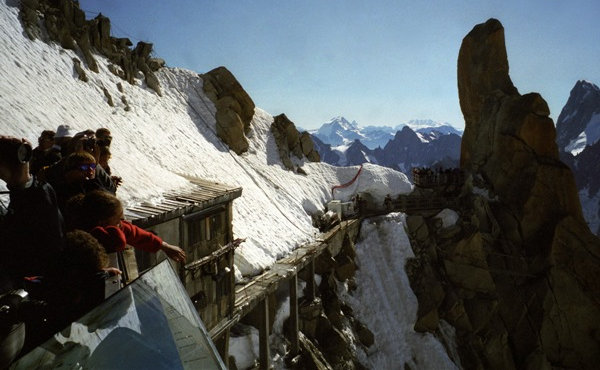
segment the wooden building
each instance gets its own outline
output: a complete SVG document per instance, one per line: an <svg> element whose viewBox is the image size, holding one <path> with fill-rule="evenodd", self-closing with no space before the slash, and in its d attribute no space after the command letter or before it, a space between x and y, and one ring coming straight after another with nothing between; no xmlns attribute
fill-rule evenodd
<svg viewBox="0 0 600 370"><path fill-rule="evenodd" d="M220 322L229 319L233 311L235 300L234 250L239 242L233 239L232 224L232 208L233 200L241 196L242 187L233 187L198 179L192 179L193 187L185 191L168 193L161 201L153 204L146 203L125 209L125 218L140 227L155 233L168 243L179 246L185 250L187 258L186 265L171 262L178 271L180 278L206 327L209 331ZM155 254L135 249L135 262L140 273L153 266L166 257L162 252ZM227 352L228 332L218 338L212 338L222 354Z"/></svg>

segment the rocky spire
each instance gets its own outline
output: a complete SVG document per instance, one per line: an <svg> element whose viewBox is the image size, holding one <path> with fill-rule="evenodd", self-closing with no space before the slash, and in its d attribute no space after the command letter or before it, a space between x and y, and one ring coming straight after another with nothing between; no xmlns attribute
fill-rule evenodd
<svg viewBox="0 0 600 370"><path fill-rule="evenodd" d="M538 237L548 237L547 228L552 228L563 216L570 215L579 221L583 221L576 188L571 171L558 158L558 150L555 141L555 130L546 101L537 93L520 95L510 80L502 25L496 19L491 19L477 26L463 39L458 60L458 82L460 103L465 119L465 128L461 148L461 166L466 170L479 175L487 181L487 186L520 215L523 225L523 237L528 242L538 245Z"/></svg>
<svg viewBox="0 0 600 370"><path fill-rule="evenodd" d="M503 29L499 21L491 19L475 28L463 39L458 60L458 82L460 105L465 118L465 128L461 149L461 167L472 175L475 185L486 189L490 197L474 196L486 211L474 224L487 242L470 244L489 256L485 259L495 288L486 292L485 298L492 298L495 305L485 323L468 341L473 348L474 343L483 343L481 355L491 368L517 367L522 368L594 368L600 360L600 324L597 319L600 314L600 242L590 231L583 218L572 171L559 160L555 128L545 100L538 93L520 94L510 81ZM479 317L467 307L466 311L471 321ZM465 302L471 300L462 291L457 295ZM489 232L484 227L490 220L495 220ZM503 353L502 357L494 358L490 353ZM500 340L493 350L492 340ZM469 245L464 239L458 246Z"/></svg>

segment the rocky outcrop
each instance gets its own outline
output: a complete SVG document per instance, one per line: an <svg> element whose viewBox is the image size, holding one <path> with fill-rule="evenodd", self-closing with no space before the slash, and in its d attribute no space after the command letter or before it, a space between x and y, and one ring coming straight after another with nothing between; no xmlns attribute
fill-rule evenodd
<svg viewBox="0 0 600 370"><path fill-rule="evenodd" d="M311 136L306 131L301 133L296 129L295 124L286 117L284 113L274 117L274 120L271 126L271 131L275 139L276 144L278 148L279 155L285 167L290 170L294 170L295 166L292 160L292 155L301 160L305 158L312 162L319 162L320 158L319 154L315 149Z"/></svg>
<svg viewBox="0 0 600 370"><path fill-rule="evenodd" d="M85 20L85 13L79 7L79 3L71 0L27 0L21 2L21 16L26 34L30 39L45 38L44 33L40 28L40 23L44 26L50 41L58 42L63 48L79 51L84 57L85 63L90 70L99 73L98 65L93 55L93 51L105 56L115 65L111 68L115 74L134 85L137 72L142 72L147 86L153 90L160 96L161 92L159 83L154 73L159 68L164 65L164 61L150 57L152 44L139 41L134 49L129 48L133 45L129 39L111 37L110 30L110 20L101 14L90 20Z"/></svg>
<svg viewBox="0 0 600 370"><path fill-rule="evenodd" d="M567 215L583 220L571 171L559 160L557 147L555 143L555 131L546 102L536 93L520 95L513 86L508 75L508 63L506 57L502 25L494 19L475 27L464 39L459 55L458 72L460 101L466 124L461 149L461 165L463 169L481 176L494 193L517 213L522 222L524 242L531 248L549 234L540 229L551 227Z"/></svg>
<svg viewBox="0 0 600 370"><path fill-rule="evenodd" d="M216 109L216 126L217 135L238 155L247 151L249 145L246 136L249 132L251 128L251 121L254 115L255 104L232 73L224 67L219 67L199 76L203 79L203 90L215 105Z"/></svg>
<svg viewBox="0 0 600 370"><path fill-rule="evenodd" d="M365 349L375 344L375 336L367 327L354 317L352 309L339 298L338 290L340 282L344 282L350 286L354 286L354 274L357 269L355 261L356 254L353 243L349 239L345 238L341 249L337 255L332 256L325 252L316 260L316 272L323 277L318 289L321 297L309 304L306 302L301 305L301 329L307 340L313 342L323 355L326 365L334 369L364 369L363 365L359 362L356 356L356 347L359 346ZM311 353L306 353L302 356L306 358ZM302 361L306 366L306 360Z"/></svg>
<svg viewBox="0 0 600 370"><path fill-rule="evenodd" d="M427 324L415 328L432 331L437 316L456 327L462 364L466 368L510 369L567 368L593 369L600 360L600 284L600 241L590 231L583 219L572 172L559 159L554 127L545 101L536 93L520 95L510 80L502 26L499 21L492 19L475 27L463 40L458 60L459 98L466 123L461 150L461 166L471 176L462 195L459 222L450 228L442 228L433 215L413 216L407 222L416 260L410 262L410 276L420 302L427 291L443 285L445 294L434 301L424 299L425 310L419 312L419 320Z"/></svg>

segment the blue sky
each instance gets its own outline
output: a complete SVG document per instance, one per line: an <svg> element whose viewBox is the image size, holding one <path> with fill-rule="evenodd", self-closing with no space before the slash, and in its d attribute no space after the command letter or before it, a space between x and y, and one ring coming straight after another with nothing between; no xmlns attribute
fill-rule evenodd
<svg viewBox="0 0 600 370"><path fill-rule="evenodd" d="M100 11L111 19L112 35L154 43L154 55L165 59L168 66L184 68L203 73L222 65L233 73L258 106L274 115L284 113L299 126L308 129L315 128L335 116L341 115L364 126L373 125L395 126L413 119L431 119L450 123L459 128L465 126L458 100L456 73L458 53L463 37L476 25L494 16L504 24L511 79L521 93L539 92L549 104L552 118L556 120L577 80L584 79L600 85L600 0L572 0L432 1L278 0L201 0L148 1L144 0L80 0L80 6L91 19Z"/></svg>

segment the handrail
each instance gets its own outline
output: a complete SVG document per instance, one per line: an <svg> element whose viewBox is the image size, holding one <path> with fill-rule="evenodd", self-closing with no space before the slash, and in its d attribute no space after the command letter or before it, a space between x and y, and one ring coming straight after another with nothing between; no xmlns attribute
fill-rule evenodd
<svg viewBox="0 0 600 370"><path fill-rule="evenodd" d="M207 263L219 257L233 249L239 246L246 239L236 239L219 249L206 256L192 262L184 266L184 270L188 271L192 270L196 270L198 269Z"/></svg>
<svg viewBox="0 0 600 370"><path fill-rule="evenodd" d="M354 175L353 179L348 182L344 184L334 186L331 188L332 198L334 198L334 191L335 189L344 188L349 186L354 183L360 174L362 170L363 166L363 164L361 164L359 169L355 176Z"/></svg>

